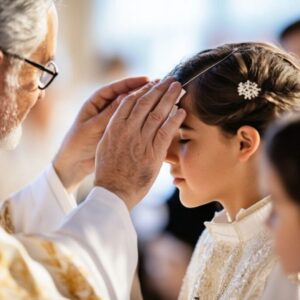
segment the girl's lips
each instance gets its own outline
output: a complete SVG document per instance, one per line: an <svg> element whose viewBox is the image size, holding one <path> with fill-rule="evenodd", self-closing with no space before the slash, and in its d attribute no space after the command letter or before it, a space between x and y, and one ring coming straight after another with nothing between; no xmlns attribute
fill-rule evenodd
<svg viewBox="0 0 300 300"><path fill-rule="evenodd" d="M183 179L183 178L175 177L173 181L174 185L178 185L186 180Z"/></svg>

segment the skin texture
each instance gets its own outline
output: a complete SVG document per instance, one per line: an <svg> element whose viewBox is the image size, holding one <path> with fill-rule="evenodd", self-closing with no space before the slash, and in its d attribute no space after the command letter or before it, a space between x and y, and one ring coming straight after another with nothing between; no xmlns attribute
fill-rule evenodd
<svg viewBox="0 0 300 300"><path fill-rule="evenodd" d="M300 206L295 203L287 193L276 171L269 165L266 174L267 184L272 195L273 205L272 212L268 218L267 225L273 233L275 241L275 251L279 256L283 267L286 273L288 274L300 272L300 260L299 256L300 250L300 242L299 238L300 226Z"/></svg>
<svg viewBox="0 0 300 300"><path fill-rule="evenodd" d="M258 182L256 181L257 173L256 163L260 141L259 133L253 127L247 126L242 126L235 135L226 135L219 127L207 125L203 122L195 115L191 106L191 95L188 94L182 99L181 106L187 111L187 116L169 148L166 160L171 166L171 173L175 179L174 182L180 190L180 198L182 203L188 207L195 207L212 201L217 199L225 208L233 221L237 213L242 208L246 208L261 199Z"/></svg>

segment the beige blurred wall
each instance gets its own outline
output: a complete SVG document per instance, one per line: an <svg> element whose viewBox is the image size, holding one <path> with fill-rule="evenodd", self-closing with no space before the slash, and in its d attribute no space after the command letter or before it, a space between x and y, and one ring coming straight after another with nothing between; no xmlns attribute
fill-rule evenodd
<svg viewBox="0 0 300 300"><path fill-rule="evenodd" d="M57 6L59 18L59 42L61 45L59 49L63 47L64 51L63 57L67 56L70 63L71 61L71 76L70 80L75 84L79 83L87 78L92 66L91 52L93 51L93 47L91 43L90 17L93 0L64 0L58 2Z"/></svg>

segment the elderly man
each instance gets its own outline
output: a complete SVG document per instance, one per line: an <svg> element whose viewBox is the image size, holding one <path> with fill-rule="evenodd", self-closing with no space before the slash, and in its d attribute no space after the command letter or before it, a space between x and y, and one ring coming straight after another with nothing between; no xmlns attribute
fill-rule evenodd
<svg viewBox="0 0 300 300"><path fill-rule="evenodd" d="M52 163L37 180L4 202L1 209L0 246L1 270L0 299L129 299L130 291L137 262L136 236L128 211L144 197L156 177L171 140L186 115L182 109L170 114L181 89L181 85L170 78L162 82L149 82L144 76L126 79L101 88L85 103ZM54 60L57 31L57 19L56 10L52 0L0 0L0 135L1 147L14 147L21 133L21 123L38 99L43 98L45 90L58 74ZM83 204L78 209L70 194L85 176L95 169L96 175L95 186Z"/></svg>

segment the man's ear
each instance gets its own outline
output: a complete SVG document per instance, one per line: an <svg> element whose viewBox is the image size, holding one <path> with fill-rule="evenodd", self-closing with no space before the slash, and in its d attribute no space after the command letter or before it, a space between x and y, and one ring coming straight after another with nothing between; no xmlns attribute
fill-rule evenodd
<svg viewBox="0 0 300 300"><path fill-rule="evenodd" d="M253 127L251 126L243 126L238 129L237 133L237 137L239 144L239 157L241 161L246 161L250 159L256 152L260 145L261 140L259 132Z"/></svg>

